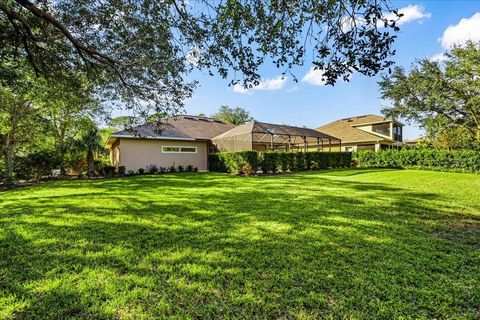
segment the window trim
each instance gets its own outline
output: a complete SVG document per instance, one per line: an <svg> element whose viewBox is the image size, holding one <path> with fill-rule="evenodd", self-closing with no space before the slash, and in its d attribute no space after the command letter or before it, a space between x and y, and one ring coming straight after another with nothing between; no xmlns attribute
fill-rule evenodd
<svg viewBox="0 0 480 320"><path fill-rule="evenodd" d="M162 153L173 154L180 154L178 153L186 154L194 154L198 153L198 149L197 146L178 146L166 145L162 145L161 151ZM181 151L182 148L193 148L196 150L193 152ZM178 152L176 151L165 151L165 148L178 148L179 150Z"/></svg>

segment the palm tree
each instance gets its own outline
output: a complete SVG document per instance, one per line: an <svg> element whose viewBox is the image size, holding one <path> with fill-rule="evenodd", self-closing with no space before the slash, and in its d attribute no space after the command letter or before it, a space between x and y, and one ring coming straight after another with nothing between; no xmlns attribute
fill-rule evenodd
<svg viewBox="0 0 480 320"><path fill-rule="evenodd" d="M93 128L88 130L78 139L73 140L70 145L73 150L81 152L85 152L86 156L87 168L87 175L90 177L94 175L94 160L96 155L105 149L102 143L102 139L97 128Z"/></svg>

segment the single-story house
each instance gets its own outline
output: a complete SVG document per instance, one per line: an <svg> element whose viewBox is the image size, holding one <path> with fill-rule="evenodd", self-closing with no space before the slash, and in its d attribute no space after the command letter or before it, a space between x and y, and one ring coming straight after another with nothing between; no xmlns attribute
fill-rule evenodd
<svg viewBox="0 0 480 320"><path fill-rule="evenodd" d="M177 116L164 120L159 126L152 124L147 124L130 129L116 132L110 135L106 146L110 149L110 156L111 164L115 166L125 166L127 171L131 170L135 172L140 168L145 168L152 164L160 167L181 166L185 167L191 165L200 171L204 171L208 169L207 159L208 154L212 149L211 139L222 133L231 129L236 126L210 118L190 116Z"/></svg>
<svg viewBox="0 0 480 320"><path fill-rule="evenodd" d="M343 151L378 150L389 149L398 149L402 147L403 124L395 120L376 115L371 114L341 119L316 128L321 132L341 139L341 145L335 145L334 147Z"/></svg>
<svg viewBox="0 0 480 320"><path fill-rule="evenodd" d="M274 150L288 151L293 150L305 150L333 151L332 145L341 145L341 140L335 137L313 129L259 122L255 121L236 126L212 118L183 115L165 119L160 125L148 124L129 129L116 132L110 135L106 146L110 149L110 156L111 164L115 166L125 166L126 170L135 172L139 169L154 165L165 168L191 165L201 171L208 170L208 154L217 151L238 151L253 150L257 151Z"/></svg>

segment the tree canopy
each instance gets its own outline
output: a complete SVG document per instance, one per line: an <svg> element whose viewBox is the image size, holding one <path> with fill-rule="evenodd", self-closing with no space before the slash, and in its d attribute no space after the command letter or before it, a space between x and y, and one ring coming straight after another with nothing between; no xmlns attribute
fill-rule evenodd
<svg viewBox="0 0 480 320"><path fill-rule="evenodd" d="M446 52L444 61L435 61L425 58L416 62L409 71L397 66L391 75L385 75L379 83L382 98L391 101L391 106L385 107L382 111L388 116L404 118L408 121L416 122L426 129L432 138L440 137L445 141L461 141L461 145L465 145L465 139L458 137L465 133L471 142L480 143L480 43L469 42L463 46L457 46Z"/></svg>
<svg viewBox="0 0 480 320"><path fill-rule="evenodd" d="M302 1L296 0L269 1L257 0L228 1L124 0L95 1L91 0L1 0L0 5L0 56L26 59L37 74L49 76L74 68L83 72L97 84L96 90L111 101L147 112L146 108L153 107L157 112L174 113L181 109L183 100L191 95L196 83L187 81L187 74L195 68L206 69L211 73L217 71L222 77L230 79L232 84L241 81L246 87L258 84L260 77L260 67L265 63L273 63L283 74L291 73L292 67L309 63L323 70L327 83L332 84L339 78L347 79L353 71L372 76L392 63L389 58L394 52L391 46L396 36L390 31L399 31L395 21L402 15L388 6L388 0L341 0L337 1L319 0Z"/></svg>
<svg viewBox="0 0 480 320"><path fill-rule="evenodd" d="M253 119L248 111L240 107L231 108L225 105L221 106L217 112L211 115L211 117L225 122L231 124L239 125L249 121L252 121Z"/></svg>

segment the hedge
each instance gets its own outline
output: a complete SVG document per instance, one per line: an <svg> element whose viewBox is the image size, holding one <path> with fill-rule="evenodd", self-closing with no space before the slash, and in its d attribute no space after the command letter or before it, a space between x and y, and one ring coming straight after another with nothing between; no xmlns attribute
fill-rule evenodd
<svg viewBox="0 0 480 320"><path fill-rule="evenodd" d="M260 167L264 173L275 173L279 172L313 170L332 168L350 167L352 156L350 152L276 152L275 151L269 152L243 151L245 152L227 152L212 154L209 155L209 171L228 172L232 174L254 174Z"/></svg>
<svg viewBox="0 0 480 320"><path fill-rule="evenodd" d="M458 150L452 151L429 149L423 149L419 150L413 149L404 149L400 150L386 150L378 152L372 151L359 151L353 155L358 167L377 167L400 168L412 168L445 171L480 173L480 151L470 150Z"/></svg>

